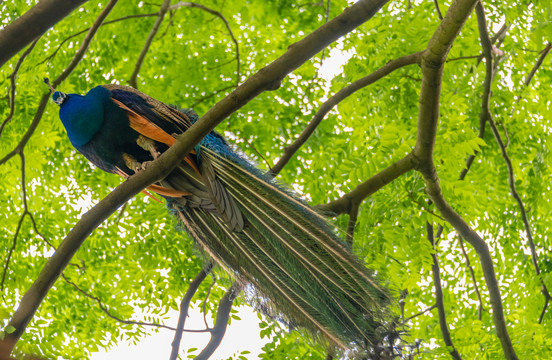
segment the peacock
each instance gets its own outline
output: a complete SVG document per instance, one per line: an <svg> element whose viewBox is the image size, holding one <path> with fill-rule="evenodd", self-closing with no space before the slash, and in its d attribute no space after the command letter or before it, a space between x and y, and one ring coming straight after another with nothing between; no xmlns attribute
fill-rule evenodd
<svg viewBox="0 0 552 360"><path fill-rule="evenodd" d="M390 317L390 305L393 301L389 291L353 254L329 223L297 196L265 174L216 132L212 131L189 153L167 177L147 188L165 199L171 212L179 217L186 231L209 256L229 273L255 289L258 307L276 309L278 318L329 340L331 344L350 351L373 349L385 336ZM175 143L177 136L187 130L198 118L195 112L167 105L132 88L113 84L96 86L85 95L67 94L53 89L53 101L60 107L59 115L72 145L91 162L102 170L127 178L140 171Z"/></svg>

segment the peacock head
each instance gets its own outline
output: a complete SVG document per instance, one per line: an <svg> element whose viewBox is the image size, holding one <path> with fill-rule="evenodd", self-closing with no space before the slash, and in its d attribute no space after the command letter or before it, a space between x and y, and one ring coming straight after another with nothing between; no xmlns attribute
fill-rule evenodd
<svg viewBox="0 0 552 360"><path fill-rule="evenodd" d="M55 91L53 94L52 98L55 103L60 106L64 103L68 96L64 93L59 91Z"/></svg>
<svg viewBox="0 0 552 360"><path fill-rule="evenodd" d="M60 91L56 91L55 89L50 83L48 78L44 78L44 82L48 85L51 91L53 92L52 99L56 104L60 106L65 102L68 97L68 95Z"/></svg>

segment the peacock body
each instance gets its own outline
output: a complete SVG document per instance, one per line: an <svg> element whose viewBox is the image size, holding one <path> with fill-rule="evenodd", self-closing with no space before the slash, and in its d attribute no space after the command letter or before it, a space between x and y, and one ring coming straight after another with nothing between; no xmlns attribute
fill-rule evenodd
<svg viewBox="0 0 552 360"><path fill-rule="evenodd" d="M333 343L345 349L370 348L382 340L388 316L387 306L391 300L388 293L368 270L347 248L323 218L297 197L277 184L232 149L220 134L212 132L165 178L147 188L167 199L169 207L181 220L187 231L208 254L231 274L253 285L261 295L258 299L267 299L290 323L322 334ZM93 87L85 96L55 92L52 99L60 106L59 114L72 145L94 164L105 171L129 177L172 145L177 135L186 131L198 117L195 113L168 106L132 88L115 85Z"/></svg>

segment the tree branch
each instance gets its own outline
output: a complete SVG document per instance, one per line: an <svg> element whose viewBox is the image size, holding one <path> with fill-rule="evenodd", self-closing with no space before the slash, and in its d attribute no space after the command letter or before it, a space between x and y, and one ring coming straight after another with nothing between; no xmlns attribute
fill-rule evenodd
<svg viewBox="0 0 552 360"><path fill-rule="evenodd" d="M9 77L10 79L10 87L8 90L9 105L10 111L8 115L4 120L0 126L0 138L5 126L10 122L14 114L15 108L16 78L20 67L22 63L25 59L30 53L38 42L39 38L36 38L33 42L26 50L21 56L17 62L12 72Z"/></svg>
<svg viewBox="0 0 552 360"><path fill-rule="evenodd" d="M198 355L195 359L198 360L207 360L219 346L224 336L228 324L229 316L233 302L242 290L244 285L241 282L235 281L225 295L220 300L215 324L209 341L205 348Z"/></svg>
<svg viewBox="0 0 552 360"><path fill-rule="evenodd" d="M416 317L420 316L436 308L436 306L435 304L431 306L405 319L404 322L405 323Z"/></svg>
<svg viewBox="0 0 552 360"><path fill-rule="evenodd" d="M224 91L231 89L235 87L234 85L229 85L217 90L216 90L212 93L208 95L206 95L202 97L197 98L197 100L189 106L192 108L192 109L201 103L211 98Z"/></svg>
<svg viewBox="0 0 552 360"><path fill-rule="evenodd" d="M353 202L349 215L347 230L346 235L347 233L347 243L351 246L353 245L354 239L354 233L356 225L359 209L360 205L361 204L357 202Z"/></svg>
<svg viewBox="0 0 552 360"><path fill-rule="evenodd" d="M290 160L297 151L308 139L314 132L318 126L330 110L346 98L355 92L375 82L396 70L405 66L414 64L419 62L422 54L421 51L413 54L407 55L390 61L382 67L370 74L350 84L339 91L322 104L307 126L296 140L290 145L285 148L282 156L272 168L270 172L271 176L276 176Z"/></svg>
<svg viewBox="0 0 552 360"><path fill-rule="evenodd" d="M120 185L83 216L62 242L58 249L45 265L37 279L23 297L9 324L17 330L5 337L10 351L20 337L50 288L88 235L95 229L120 206L150 184L166 177L185 155L220 122L264 91L277 89L282 79L332 42L351 31L372 17L389 0L361 0L348 8L341 14L288 48L285 53L244 82L230 94L215 105L183 134L179 136L175 144L149 165L147 169L133 176Z"/></svg>
<svg viewBox="0 0 552 360"><path fill-rule="evenodd" d="M432 266L432 270L435 293L435 306L438 311L439 322L442 335L446 346L452 349L448 351L453 359L459 360L462 359L460 355L454 346L451 338L450 333L446 320L446 314L444 306L443 294L440 274L440 270L436 253L434 234L434 228L430 223L426 223L427 239L431 244L434 251L431 255L433 260Z"/></svg>
<svg viewBox="0 0 552 360"><path fill-rule="evenodd" d="M492 45L492 41L489 37L484 12L481 16L481 12L482 6L480 2L476 7L476 11L481 44L483 49L483 56L486 60L486 72L483 86L482 103L479 118L479 130L478 137L482 139L484 138L486 124L489 114L490 114L489 105L491 94L491 90L494 73L493 60L491 51ZM461 172L459 178L460 180L464 180L478 152L476 152L472 155L468 156L465 167Z"/></svg>
<svg viewBox="0 0 552 360"><path fill-rule="evenodd" d="M72 12L87 0L42 0L28 11L8 25L0 31L0 68L10 59L30 43Z"/></svg>
<svg viewBox="0 0 552 360"><path fill-rule="evenodd" d="M483 303L475 275L473 268L470 263L470 261L464 246L463 241L461 236L458 236L460 246L465 260L465 264L468 269L470 273L470 276L474 285L474 288L479 301L478 312L478 319L481 320L482 318L482 313L484 309L483 304Z"/></svg>
<svg viewBox="0 0 552 360"><path fill-rule="evenodd" d="M416 169L422 173L426 184L426 191L432 201L443 216L476 250L480 258L489 292L493 313L493 318L498 336L501 342L506 359L518 359L508 333L504 316L500 292L488 246L480 236L470 228L460 215L453 210L443 197L433 160L433 152L439 115L439 105L443 66L445 60L454 40L476 4L477 0L458 0L453 2L439 27L430 40L422 58L422 82L420 94L420 103L417 140L413 153L416 161Z"/></svg>
<svg viewBox="0 0 552 360"><path fill-rule="evenodd" d="M438 0L434 0L435 7L439 18L441 20L443 20L443 16L440 10Z"/></svg>
<svg viewBox="0 0 552 360"><path fill-rule="evenodd" d="M326 2L325 15L325 22L329 22L331 4L331 0L327 0ZM321 54L320 61L320 66L322 65L325 57L325 53L326 49L323 49ZM323 0L321 1L323 4Z"/></svg>
<svg viewBox="0 0 552 360"><path fill-rule="evenodd" d="M65 43L71 39L84 33L92 29L89 27L71 35L64 39L51 54L37 64L37 66L53 58L58 52ZM110 24L129 19L134 18L149 17L158 15L158 13L151 13L147 14L138 14L125 16L120 18L104 22L100 25L102 26Z"/></svg>
<svg viewBox="0 0 552 360"><path fill-rule="evenodd" d="M137 89L137 77L143 62L148 51L154 38L158 31L166 13L168 11L170 4L170 0L164 0L162 4L158 13L157 18L150 32L143 48L138 58L136 65L132 74L129 81L129 85Z"/></svg>
<svg viewBox="0 0 552 360"><path fill-rule="evenodd" d="M224 22L227 29L231 38L234 43L236 51L236 60L237 64L236 75L236 88L240 83L240 60L239 45L236 39L226 18L219 12L200 4L191 2L187 2L181 1L174 5L170 6L169 10L174 10L183 7L198 8L218 17Z"/></svg>
<svg viewBox="0 0 552 360"><path fill-rule="evenodd" d="M525 81L524 82L525 86L528 86L529 84L536 72L542 64L545 58L548 54L552 47L552 45L549 41L548 43L544 49L542 50L538 59L534 66L530 72L527 76Z"/></svg>
<svg viewBox="0 0 552 360"><path fill-rule="evenodd" d="M542 292L545 299L546 306L551 296L540 274L540 270L538 262L538 257L533 239L532 232L526 210L523 202L517 191L515 183L515 177L511 160L507 152L507 150L494 121L489 108L488 100L486 104L486 119L490 126L497 143L501 151L501 153L507 167L508 175L508 182L512 196L517 203L520 210L527 238L531 253L532 261L536 275L539 277L542 287ZM487 70L490 65L492 73L492 60L491 43L486 26L485 15L484 9L481 3L477 3L476 9L484 55L487 63ZM542 62L550 49L548 45L541 55L527 78L525 83L526 87ZM542 320L542 316L539 318Z"/></svg>
<svg viewBox="0 0 552 360"><path fill-rule="evenodd" d="M203 298L202 305L202 310L204 323L206 328L209 328L209 325L207 321L207 313L206 308L207 302L210 296L212 290L215 285L217 280L215 276L213 274L213 282L210 284L204 299Z"/></svg>
<svg viewBox="0 0 552 360"><path fill-rule="evenodd" d="M75 289L88 298L92 299L92 300L96 301L100 309L109 317L121 323L129 325L133 325L148 326L160 328L164 328L170 330L175 331L176 329L172 327L161 324L148 322L143 322L131 320L125 320L118 317L114 315L106 308L101 299L86 292L73 282L71 281L62 273L61 276L68 284L72 285Z"/></svg>
<svg viewBox="0 0 552 360"><path fill-rule="evenodd" d="M12 244L12 245L9 250L8 253L7 257L5 261L2 275L2 279L0 285L0 292L3 293L4 289L4 285L11 258L15 249L17 244L17 240L25 217L27 215L27 211L25 210L20 217L16 230L13 237ZM2 294L3 298L5 297Z"/></svg>
<svg viewBox="0 0 552 360"><path fill-rule="evenodd" d="M180 306L180 312L177 324L177 326L173 341L171 345L172 349L171 351L170 360L177 360L179 351L180 347L180 344L186 319L188 315L188 311L191 300L197 291L200 285L205 279L214 266L213 262L209 261L191 282L184 296L181 301Z"/></svg>
<svg viewBox="0 0 552 360"><path fill-rule="evenodd" d="M332 213L333 216L345 213L350 213L355 203L360 203L367 197L374 193L389 183L410 170L414 168L413 157L412 153L408 155L392 164L352 190L351 192L344 195L340 198L323 205L316 206L316 209L322 212Z"/></svg>

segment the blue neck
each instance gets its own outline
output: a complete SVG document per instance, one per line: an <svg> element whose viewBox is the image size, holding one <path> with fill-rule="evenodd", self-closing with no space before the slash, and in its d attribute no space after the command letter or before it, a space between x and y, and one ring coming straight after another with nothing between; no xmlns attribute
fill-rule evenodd
<svg viewBox="0 0 552 360"><path fill-rule="evenodd" d="M71 142L75 146L81 146L89 142L93 137L102 127L104 120L104 107L110 99L110 91L100 86L91 89L85 96L74 94L68 94L66 99L60 106L59 116L63 124L67 131L68 136Z"/></svg>

